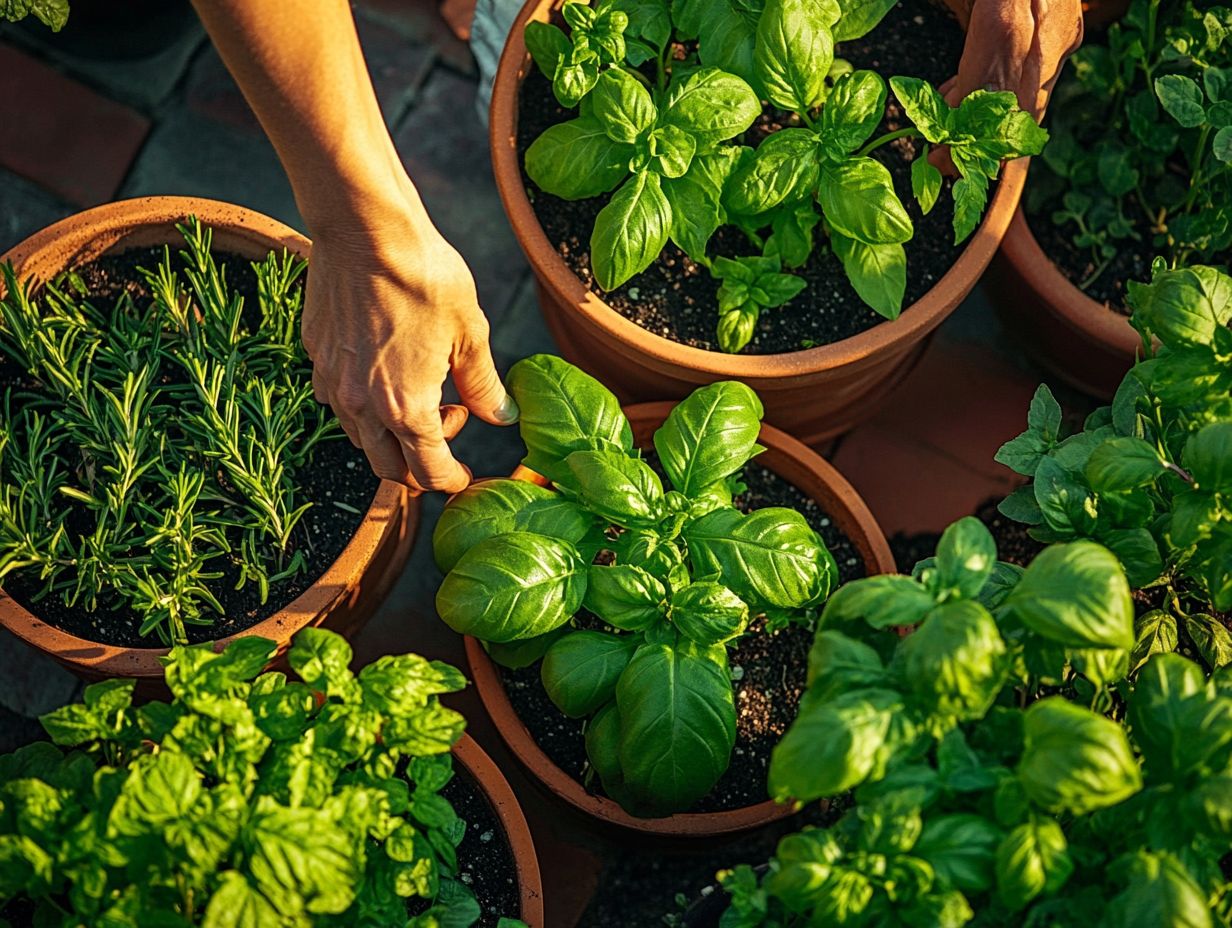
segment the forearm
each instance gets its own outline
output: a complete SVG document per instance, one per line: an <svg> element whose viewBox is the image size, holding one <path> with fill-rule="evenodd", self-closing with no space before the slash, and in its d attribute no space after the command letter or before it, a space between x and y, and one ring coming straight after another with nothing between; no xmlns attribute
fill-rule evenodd
<svg viewBox="0 0 1232 928"><path fill-rule="evenodd" d="M213 41L272 142L291 182L299 209L314 236L324 235L341 225L360 221L380 222L382 211L401 212L400 221L428 222L422 203L407 177L390 138L364 62L351 11L346 0L192 0Z"/></svg>

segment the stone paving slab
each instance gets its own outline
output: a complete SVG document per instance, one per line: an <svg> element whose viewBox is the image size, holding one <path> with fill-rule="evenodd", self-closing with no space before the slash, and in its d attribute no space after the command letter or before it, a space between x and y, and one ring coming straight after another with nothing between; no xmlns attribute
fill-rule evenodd
<svg viewBox="0 0 1232 928"><path fill-rule="evenodd" d="M31 234L75 211L73 207L34 183L9 172L0 171L0 253L4 252Z"/></svg>

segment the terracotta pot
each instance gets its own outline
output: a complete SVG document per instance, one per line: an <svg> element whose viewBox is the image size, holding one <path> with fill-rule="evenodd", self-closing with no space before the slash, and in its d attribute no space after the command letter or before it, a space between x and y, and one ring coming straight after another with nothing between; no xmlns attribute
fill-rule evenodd
<svg viewBox="0 0 1232 928"><path fill-rule="evenodd" d="M706 837L741 832L792 815L792 808L770 800L745 808L713 813L686 813L653 819L633 817L612 800L589 794L583 785L559 768L537 744L509 701L499 670L478 640L468 636L464 641L470 670L481 700L513 754L548 791L581 812L607 825L618 826L647 836L674 837ZM771 426L763 425L759 440L767 449L756 460L815 500L855 545L869 575L895 572L895 562L881 530L869 510L847 481L824 459L792 437ZM657 402L626 407L637 445L649 448L654 430L660 426L675 403ZM513 473L514 478L547 484L543 477L521 466Z"/></svg>
<svg viewBox="0 0 1232 928"><path fill-rule="evenodd" d="M311 242L292 229L268 217L234 205L205 199L174 197L153 197L118 202L78 213L40 231L0 257L0 262L11 260L19 278L45 282L64 269L93 260L105 254L177 241L176 223L194 215L212 229L215 248L253 259L265 256L272 249L286 249L307 259ZM276 613L236 635L217 641L219 649L235 636L257 635L277 641L280 655L289 647L291 637L303 627L325 625L345 634L355 631L387 594L400 573L412 546L419 513L418 503L402 485L383 480L359 528L340 555L309 588ZM71 670L89 678L124 676L162 680L163 671L159 659L168 649L117 647L80 638L45 623L0 590L0 624L33 646L51 655Z"/></svg>
<svg viewBox="0 0 1232 928"><path fill-rule="evenodd" d="M536 276L542 313L564 356L602 381L624 401L681 398L700 385L727 379L741 380L756 390L765 404L767 421L813 445L846 431L875 412L878 404L909 372L926 347L928 337L967 295L990 261L1010 221L1026 176L1025 158L1006 164L986 215L955 264L932 289L894 321L881 323L858 335L833 344L795 352L766 355L735 355L689 347L650 332L617 313L581 282L556 251L537 220L525 188L517 152L518 92L531 63L522 35L529 20L547 20L556 0L529 0L513 26L495 77L490 119L490 141L498 190L516 235Z"/></svg>
<svg viewBox="0 0 1232 928"><path fill-rule="evenodd" d="M478 785L492 811L498 819L513 854L521 903L521 913L501 913L513 917L515 914L532 928L544 928L544 907L541 876L532 836L526 819L513 791L498 767L473 738L464 734L453 750L454 759L462 765Z"/></svg>
<svg viewBox="0 0 1232 928"><path fill-rule="evenodd" d="M1021 207L1016 212L987 279L1005 323L1019 341L1044 367L1068 384L1100 399L1110 399L1142 348L1142 339L1122 314L1089 297L1065 277L1037 243Z"/></svg>

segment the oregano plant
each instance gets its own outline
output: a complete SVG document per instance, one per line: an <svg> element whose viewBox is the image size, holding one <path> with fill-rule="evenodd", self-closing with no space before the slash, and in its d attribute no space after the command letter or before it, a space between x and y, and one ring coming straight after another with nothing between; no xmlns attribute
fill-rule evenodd
<svg viewBox="0 0 1232 928"><path fill-rule="evenodd" d="M555 705L570 718L586 719L585 750L605 792L635 815L656 816L686 811L712 789L729 765L736 736L736 716L727 650L757 616L766 616L768 630L811 619L835 582L837 567L820 538L796 510L772 507L745 514L732 507L732 482L757 452L762 407L755 393L742 383L720 382L699 389L675 407L654 435L654 449L668 482L641 456L617 399L593 378L558 358L541 354L516 363L506 382L519 406L527 466L552 481L551 487L509 479L483 481L452 498L433 536L436 561L446 576L436 598L438 614L453 630L480 638L497 662L518 668L540 663L540 680Z"/></svg>
<svg viewBox="0 0 1232 928"><path fill-rule="evenodd" d="M720 348L733 353L747 346L760 313L790 300L804 285L779 282L761 297L731 298L735 256L712 255L709 246L714 233L725 224L740 228L777 274L790 275L828 242L861 300L888 319L897 318L906 289L906 244L915 232L887 169L872 153L901 137L927 140L912 168L912 191L927 214L943 189L941 173L928 162L929 145L950 145L960 177L955 186L954 242L964 241L977 227L1002 160L1040 153L1048 135L1017 107L1013 93L977 91L953 109L924 81L896 77L889 82L914 125L872 138L884 118L888 87L883 77L835 57L835 43L864 36L894 4L793 0L676 0L599 0L593 8L570 1L561 8L570 34L551 23L533 21L526 26L526 45L563 106L579 109L577 117L549 128L526 150L525 170L539 188L570 201L612 194L597 216L589 245L591 266L598 287L611 291L650 266L670 241L723 282L717 309ZM766 105L790 115L754 148L743 141Z"/></svg>

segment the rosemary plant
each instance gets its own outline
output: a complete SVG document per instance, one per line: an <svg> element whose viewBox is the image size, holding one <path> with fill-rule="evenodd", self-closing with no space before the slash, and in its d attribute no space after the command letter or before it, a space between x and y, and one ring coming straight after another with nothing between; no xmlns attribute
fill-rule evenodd
<svg viewBox="0 0 1232 928"><path fill-rule="evenodd" d="M92 297L80 275L68 271L37 292L5 264L0 329L3 419L0 423L0 580L19 574L37 585L37 600L56 595L68 607L130 613L143 636L153 633L165 643L187 642L186 625L208 625L224 611L215 593L221 580L234 578L237 590L254 583L264 604L272 586L307 569L305 549L311 540L295 532L311 502L302 498L299 482L317 444L341 434L332 416L312 396L310 364L297 335L305 262L283 252L254 263L259 306L247 306L211 253L211 232L194 219L179 228L186 246L175 258L167 247L156 266L139 270L149 297L136 299L126 290L108 307Z"/></svg>

